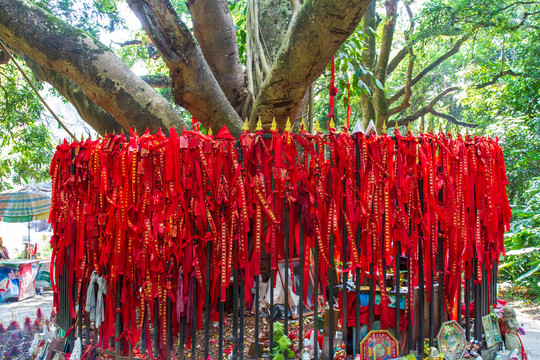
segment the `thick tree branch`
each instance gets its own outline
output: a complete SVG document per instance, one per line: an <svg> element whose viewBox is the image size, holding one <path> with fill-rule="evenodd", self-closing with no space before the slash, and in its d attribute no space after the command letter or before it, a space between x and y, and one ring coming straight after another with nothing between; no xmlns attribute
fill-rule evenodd
<svg viewBox="0 0 540 360"><path fill-rule="evenodd" d="M240 118L227 99L185 24L181 22L169 0L128 0L129 5L141 22L145 31L157 47L169 68L172 81L172 86L175 102L185 108L207 128L218 129L225 125L234 136L239 136L242 124Z"/></svg>
<svg viewBox="0 0 540 360"><path fill-rule="evenodd" d="M74 106L81 117L97 132L102 135L114 132L118 133L126 131L112 116L94 103L84 94L78 85L65 76L51 70L39 66L32 60L27 57L26 63L38 80L44 81L50 84L56 89Z"/></svg>
<svg viewBox="0 0 540 360"><path fill-rule="evenodd" d="M504 70L506 71L502 71L489 81L471 86L476 89L481 89L491 85L494 85L501 78L505 76L519 77L523 75L522 73L515 73L514 71L510 70Z"/></svg>
<svg viewBox="0 0 540 360"><path fill-rule="evenodd" d="M384 85L385 82L390 53L392 48L393 40L397 17L397 8L398 0L390 0L386 1L385 0L386 16L382 33L380 49L376 67L374 74L375 78L380 81Z"/></svg>
<svg viewBox="0 0 540 360"><path fill-rule="evenodd" d="M389 109L387 113L387 117L389 117L404 110L410 106L410 99L412 95L412 75L414 67L414 62L415 58L412 45L408 46L409 61L406 74L405 94L401 103L401 104L393 108ZM408 33L405 34L405 39L409 44L409 38L408 34L413 31L414 25L412 12L409 5L405 3L405 7L409 17L410 25Z"/></svg>
<svg viewBox="0 0 540 360"><path fill-rule="evenodd" d="M7 52L0 50L0 65L2 65L7 64L10 60L9 54Z"/></svg>
<svg viewBox="0 0 540 360"><path fill-rule="evenodd" d="M387 67L386 76L390 75L407 55L409 51L408 48L410 47L406 45L391 59Z"/></svg>
<svg viewBox="0 0 540 360"><path fill-rule="evenodd" d="M383 125L388 120L388 108L384 86L386 81L386 75L388 63L393 41L397 17L397 4L399 0L390 0L384 2L386 10L386 15L382 32L380 49L378 58L374 73L374 78L378 81L377 86L372 87L373 95L373 105L377 114L375 123L378 130L382 129Z"/></svg>
<svg viewBox="0 0 540 360"><path fill-rule="evenodd" d="M424 107L418 110L414 113L406 117L396 120L390 121L388 122L387 127L391 127L395 126L396 121L397 121L399 126L403 125L407 125L407 124L416 120L426 114L430 112L433 108L443 97L452 92L458 91L461 88L454 86L445 89L436 96Z"/></svg>
<svg viewBox="0 0 540 360"><path fill-rule="evenodd" d="M140 77L143 80L154 89L159 88L163 89L166 88L170 88L171 86L171 81L170 77L162 75L144 75Z"/></svg>
<svg viewBox="0 0 540 360"><path fill-rule="evenodd" d="M478 125L469 123L462 122L458 120L454 117L448 114L439 113L433 109L429 110L429 112L433 115L437 117L443 118L457 125L464 127L474 128L478 127Z"/></svg>
<svg viewBox="0 0 540 360"><path fill-rule="evenodd" d="M123 47L135 45L148 45L147 43L142 41L143 40L134 39L136 40L131 40L120 43L113 41L110 42L117 45L118 45L121 47Z"/></svg>
<svg viewBox="0 0 540 360"><path fill-rule="evenodd" d="M373 70L375 65L376 51L376 46L375 31L377 24L376 1L372 1L368 7L363 17L362 24L363 36L365 36L365 42L366 46L362 49L361 57L362 65L367 70ZM362 112L362 120L364 127L367 127L370 120L375 120L376 116L371 94L367 94L366 92L361 92L360 101ZM368 89L373 89L373 79L371 73L365 73L359 79L364 83Z"/></svg>
<svg viewBox="0 0 540 360"><path fill-rule="evenodd" d="M290 0L291 9L293 14L298 13L300 11L302 4L300 0Z"/></svg>
<svg viewBox="0 0 540 360"><path fill-rule="evenodd" d="M11 48L18 53L22 53L33 59L38 65L48 68L66 76L76 83L88 98L108 112L125 128L132 126L142 129L147 128L155 132L160 126L165 131L172 126L182 128L183 122L172 108L169 103L138 77L111 51L103 44L51 15L29 2L21 0L1 0L0 5L0 38Z"/></svg>
<svg viewBox="0 0 540 360"><path fill-rule="evenodd" d="M520 5L535 5L540 4L540 2L536 1L515 1L493 12L492 15L493 16L498 13L502 12L509 9L509 8Z"/></svg>
<svg viewBox="0 0 540 360"><path fill-rule="evenodd" d="M443 62L458 52L463 43L467 41L470 37L470 35L465 35L458 39L452 48L444 54L438 58L426 67L412 79L411 85L413 86L417 83L427 74L434 69ZM402 96L405 94L405 87L403 87L391 97L388 100L388 105L392 104Z"/></svg>
<svg viewBox="0 0 540 360"><path fill-rule="evenodd" d="M410 106L410 99L412 95L412 74L414 66L414 62L415 58L412 47L409 47L408 51L409 55L409 61L406 75L405 94L401 103L401 104L395 107L388 110L387 116L391 116L400 112L404 110Z"/></svg>
<svg viewBox="0 0 540 360"><path fill-rule="evenodd" d="M238 50L235 25L230 12L228 2L224 0L188 0L187 5L190 12L193 23L195 37L200 45L204 57L216 79L228 100L232 104L235 109L241 108L246 98L246 87L242 65L240 61Z"/></svg>
<svg viewBox="0 0 540 360"><path fill-rule="evenodd" d="M324 70L339 47L350 35L356 28L371 0L314 0L304 3L297 17L290 34L283 44L272 67L270 75L265 79L256 101L250 120L250 128L254 130L258 116L262 116L264 127L268 128L275 115L280 130L284 128L287 117L294 119L298 112L305 94L309 86Z"/></svg>
<svg viewBox="0 0 540 360"><path fill-rule="evenodd" d="M526 26L526 19L532 15L538 15L540 12L540 11L536 11L534 12L524 12L520 21L520 22L513 26L511 26L507 28L509 31L513 31L518 29L523 26ZM535 27L533 26L532 26L533 28Z"/></svg>

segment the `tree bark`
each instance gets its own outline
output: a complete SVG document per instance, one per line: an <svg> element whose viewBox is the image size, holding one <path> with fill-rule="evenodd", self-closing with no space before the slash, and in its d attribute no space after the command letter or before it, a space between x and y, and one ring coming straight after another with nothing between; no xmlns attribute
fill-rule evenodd
<svg viewBox="0 0 540 360"><path fill-rule="evenodd" d="M172 88L175 102L186 109L207 128L217 130L226 125L233 136L237 137L241 134L242 121L220 87L190 32L185 25L181 22L169 0L128 0L129 5L141 22L145 31L157 47L169 69L172 81Z"/></svg>
<svg viewBox="0 0 540 360"><path fill-rule="evenodd" d="M442 98L448 94L459 90L459 87L455 86L445 89L434 97L428 104L414 113L401 119L395 120L388 123L388 127L394 127L397 120L398 126L406 125L431 112L433 108Z"/></svg>
<svg viewBox="0 0 540 360"><path fill-rule="evenodd" d="M387 122L389 115L384 86L386 81L388 63L391 50L397 17L397 6L398 0L390 0L385 2L386 16L382 32L381 45L376 67L374 73L374 77L378 82L377 86L373 86L373 104L377 115L375 124L378 131L382 131L383 125Z"/></svg>
<svg viewBox="0 0 540 360"><path fill-rule="evenodd" d="M162 75L144 75L140 77L143 80L153 88L155 89L158 88L163 89L172 87L171 86L171 84L170 77Z"/></svg>
<svg viewBox="0 0 540 360"><path fill-rule="evenodd" d="M311 84L324 70L339 47L350 35L356 28L371 0L313 0L304 3L296 19L289 36L283 44L272 67L270 75L265 79L256 101L250 120L250 129L254 130L259 116L261 116L264 127L268 129L274 116L275 116L279 129L283 129L288 117L292 119L296 117L307 89Z"/></svg>
<svg viewBox="0 0 540 360"><path fill-rule="evenodd" d="M200 46L205 59L228 100L243 119L248 115L241 110L249 108L244 103L253 101L253 96L247 90L244 74L238 52L235 25L232 18L227 1L223 0L188 0L187 4L193 22L194 34Z"/></svg>
<svg viewBox="0 0 540 360"><path fill-rule="evenodd" d="M375 37L376 27L376 1L372 1L365 12L362 23L364 36L366 37L366 46L362 51L362 66L369 71L373 71L375 63L376 51L376 41ZM364 128L367 128L370 120L376 120L376 115L372 100L373 93L362 92L360 98L360 102L362 110L362 119ZM369 90L373 89L373 82L372 75L368 74L363 74L360 79L366 86Z"/></svg>
<svg viewBox="0 0 540 360"><path fill-rule="evenodd" d="M103 44L30 3L22 0L1 0L0 5L0 38L5 44L18 53L23 53L35 61L38 65L64 75L78 85L86 97L109 113L126 129L133 127L155 131L161 127L166 133L170 127L181 128L184 123L168 102L137 76L110 50Z"/></svg>
<svg viewBox="0 0 540 360"><path fill-rule="evenodd" d="M410 47L406 45L391 59L387 67L387 76L389 76L398 66L405 57L406 57L409 52L408 48Z"/></svg>
<svg viewBox="0 0 540 360"><path fill-rule="evenodd" d="M465 35L458 39L452 48L423 69L412 79L411 85L413 86L417 83L428 73L434 69L443 62L447 59L456 54L459 50L462 44L469 39L470 35ZM392 96L388 100L388 107L392 104L405 94L405 86L399 90Z"/></svg>

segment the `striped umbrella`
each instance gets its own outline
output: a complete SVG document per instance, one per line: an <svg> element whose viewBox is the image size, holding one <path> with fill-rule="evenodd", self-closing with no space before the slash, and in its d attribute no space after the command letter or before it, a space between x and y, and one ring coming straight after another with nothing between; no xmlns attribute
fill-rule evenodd
<svg viewBox="0 0 540 360"><path fill-rule="evenodd" d="M34 220L38 220L47 218L49 212L51 200L51 190L43 187L33 186L25 186L21 188L5 191L0 193L0 214L5 222L26 222Z"/></svg>

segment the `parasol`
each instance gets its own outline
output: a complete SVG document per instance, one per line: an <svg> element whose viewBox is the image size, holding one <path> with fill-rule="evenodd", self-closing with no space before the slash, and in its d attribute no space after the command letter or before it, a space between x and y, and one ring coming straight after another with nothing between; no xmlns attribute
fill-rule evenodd
<svg viewBox="0 0 540 360"><path fill-rule="evenodd" d="M39 220L46 219L49 212L51 200L51 190L43 186L25 186L21 188L5 191L0 193L0 214L4 222L28 222L34 220Z"/></svg>

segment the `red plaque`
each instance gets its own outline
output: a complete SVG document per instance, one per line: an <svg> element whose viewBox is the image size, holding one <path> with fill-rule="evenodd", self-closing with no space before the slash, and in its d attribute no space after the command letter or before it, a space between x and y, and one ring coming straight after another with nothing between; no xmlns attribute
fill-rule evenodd
<svg viewBox="0 0 540 360"><path fill-rule="evenodd" d="M399 343L387 330L371 330L361 342L361 360L385 360L397 358L399 354Z"/></svg>

